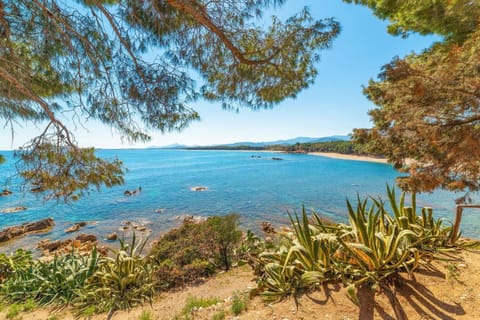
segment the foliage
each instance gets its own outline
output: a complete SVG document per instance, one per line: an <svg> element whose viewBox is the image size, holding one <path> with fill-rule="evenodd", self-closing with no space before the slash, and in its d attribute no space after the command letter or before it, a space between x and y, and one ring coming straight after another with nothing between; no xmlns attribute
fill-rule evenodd
<svg viewBox="0 0 480 320"><path fill-rule="evenodd" d="M70 117L74 126L83 125L85 120L97 120L111 127L128 141L148 141L153 130L164 132L183 129L192 121L199 119L199 114L189 106L200 97L212 102L220 102L225 109L237 109L242 106L256 109L269 108L286 98L295 96L303 89L312 84L317 72L315 65L319 58L320 50L329 48L339 32L339 24L331 19L315 21L306 9L284 21L272 16L269 26L258 20L266 8L283 4L285 0L239 1L190 1L171 0L159 2L80 0L76 2L27 0L5 0L0 3L0 116L14 132L16 121L46 125L40 136L27 143L19 154L22 160L28 159L25 178L38 182L41 177L33 174L42 171L53 180L42 187L53 197L64 197L53 181L74 181L81 171L82 183L68 186L82 190L83 183L97 185L99 181L107 186L121 181L111 178L121 171L118 161L100 165L97 157L83 159L87 152L79 148L70 130L65 124ZM54 153L48 158L43 158L45 148ZM43 166L51 160L52 166Z"/></svg>
<svg viewBox="0 0 480 320"><path fill-rule="evenodd" d="M231 214L224 216L214 216L207 219L203 225L203 234L208 234L210 236L215 254L216 265L222 267L226 272L232 267L232 259L234 255L234 251L239 244L243 233L238 228L238 223L239 215L235 214Z"/></svg>
<svg viewBox="0 0 480 320"><path fill-rule="evenodd" d="M140 241L137 245L135 236L134 234L131 244L127 245L124 240L120 241L120 249L114 251L115 257L107 257L99 264L97 269L87 281L84 288L80 288L76 293L78 296L75 302L80 313L91 306L95 306L96 312L108 311L108 319L118 310L129 309L146 301L151 301L154 293L153 282L153 270L152 265L146 262L140 255L146 241Z"/></svg>
<svg viewBox="0 0 480 320"><path fill-rule="evenodd" d="M232 259L236 261L236 257L234 253L239 243L241 237L241 233L238 229L237 225L238 215L227 215L210 217L202 222L196 222L192 219L186 219L179 228L171 230L160 238L154 245L151 250L150 257L156 265L156 278L158 288L165 289L182 285L213 274L216 268L221 268L228 269L232 264Z"/></svg>
<svg viewBox="0 0 480 320"><path fill-rule="evenodd" d="M138 319L139 320L151 320L155 319L153 317L153 313L149 310L142 310L141 314Z"/></svg>
<svg viewBox="0 0 480 320"><path fill-rule="evenodd" d="M220 310L220 311L214 314L211 319L214 320L224 320L226 318L226 314L224 310Z"/></svg>
<svg viewBox="0 0 480 320"><path fill-rule="evenodd" d="M204 298L200 298L193 296L189 296L186 301L181 313L181 317L176 317L176 319L192 319L191 316L193 316L194 312L200 308L206 308L214 305L220 302L220 299L219 299L215 297Z"/></svg>
<svg viewBox="0 0 480 320"><path fill-rule="evenodd" d="M389 209L382 200L372 198L363 200L359 199L355 207L347 200L350 224L330 225L323 223L319 216L313 212L310 220L304 208L301 217L295 214L290 216L293 230L282 234L283 240L275 250L268 250L260 255L260 262L263 267L263 274L259 282L259 289L265 300L277 300L300 291L318 287L323 282L340 280L349 287L347 291L352 299L356 301L355 289L362 285L381 286L392 276L401 271L413 272L420 264L425 253L434 251L439 247L448 245L451 240L451 227L442 227L442 220L434 220L431 208L425 208L417 215L415 196L411 198L411 206L405 206L405 192L397 202L394 189L387 188Z"/></svg>
<svg viewBox="0 0 480 320"><path fill-rule="evenodd" d="M410 0L395 1L385 0L344 0L345 2L365 5L371 9L376 16L383 20L387 19L392 23L387 27L390 34L397 35L401 35L405 37L412 32L416 32L424 35L429 34L437 34L456 41L464 40L466 35L476 30L480 15L480 7L476 1L462 0L448 1L450 0L426 0L422 1Z"/></svg>
<svg viewBox="0 0 480 320"><path fill-rule="evenodd" d="M54 256L53 260L48 262L32 260L30 252L18 251L9 259L12 263L10 276L3 282L1 289L4 298L10 301L22 302L28 299L32 299L42 305L49 304L56 304L62 306L70 304L76 297L76 290L83 288L88 278L91 276L98 266L99 257L96 249L93 249L89 256L85 257L73 252L69 254L60 256Z"/></svg>
<svg viewBox="0 0 480 320"><path fill-rule="evenodd" d="M411 54L403 58L394 58L389 64L385 65L377 80L371 80L363 92L377 107L369 112L375 127L369 129L355 129L353 135L353 141L368 151L383 154L402 172L408 174L398 180L399 187L412 192L433 191L436 187L451 190L479 190L480 166L477 160L480 155L480 106L478 93L480 89L480 72L478 68L478 57L480 53L480 4L476 1L397 1L368 0L352 2L365 4L374 10L375 14L384 19L389 19L394 24L390 27L394 33L407 33L411 31L423 33L432 33L445 36L444 40L435 44L420 54Z"/></svg>
<svg viewBox="0 0 480 320"><path fill-rule="evenodd" d="M247 295L236 292L233 296L231 307L230 309L233 315L237 316L243 312L247 310L248 296L245 296Z"/></svg>

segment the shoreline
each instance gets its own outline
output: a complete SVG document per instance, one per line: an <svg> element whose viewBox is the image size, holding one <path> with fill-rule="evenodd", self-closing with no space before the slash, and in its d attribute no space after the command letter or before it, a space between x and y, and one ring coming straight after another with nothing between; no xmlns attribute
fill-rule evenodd
<svg viewBox="0 0 480 320"><path fill-rule="evenodd" d="M309 152L308 155L327 157L329 158L347 160L361 161L368 162L379 163L388 164L387 159L383 158L378 158L370 156L364 156L348 154L335 153L325 152Z"/></svg>

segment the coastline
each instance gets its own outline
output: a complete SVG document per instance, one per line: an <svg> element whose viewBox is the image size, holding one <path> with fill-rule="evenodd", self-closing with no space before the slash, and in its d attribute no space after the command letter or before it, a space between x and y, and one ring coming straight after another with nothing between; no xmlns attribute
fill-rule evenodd
<svg viewBox="0 0 480 320"><path fill-rule="evenodd" d="M369 156L365 156L346 154L337 153L323 152L310 152L309 155L320 156L337 159L360 161L379 163L388 164L387 159L383 158L378 158Z"/></svg>

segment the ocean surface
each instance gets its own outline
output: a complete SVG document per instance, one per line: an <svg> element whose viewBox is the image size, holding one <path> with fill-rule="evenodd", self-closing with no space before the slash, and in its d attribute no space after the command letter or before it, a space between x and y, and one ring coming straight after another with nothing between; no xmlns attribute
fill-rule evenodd
<svg viewBox="0 0 480 320"><path fill-rule="evenodd" d="M121 235L122 223L128 221L145 226L152 232L151 239L182 222L184 215L203 216L239 213L242 228L258 231L261 221L270 221L275 225L288 224L288 212L300 212L303 206L338 222L347 222L346 199L356 202L357 193L361 198L369 196L386 198L386 184L393 185L398 173L388 164L335 159L310 155L283 154L263 152L201 151L155 149L127 150L97 150L100 157L108 158L119 157L128 169L125 178L125 185L112 188L104 188L99 192L93 191L78 201L70 204L43 201L41 194L21 193L15 176L15 159L10 151L0 151L7 159L7 163L0 165L0 187L14 191L13 195L0 197L0 210L23 205L27 210L14 213L0 213L0 229L25 222L52 217L56 224L52 231L46 234L35 234L0 246L0 252L10 251L19 247L34 248L37 242L44 239L64 239L73 236L63 231L76 222L85 221L90 223L79 232L95 233L101 240L109 233L115 231ZM452 222L454 215L455 199L464 194L438 191L431 194L422 194L417 197L418 206L431 206L436 216ZM461 229L464 235L476 237L480 234L480 213L473 210L464 212ZM133 196L125 196L123 191L136 189L142 187L142 191ZM206 191L191 191L194 186L206 186ZM281 157L284 161L272 160L272 157Z"/></svg>

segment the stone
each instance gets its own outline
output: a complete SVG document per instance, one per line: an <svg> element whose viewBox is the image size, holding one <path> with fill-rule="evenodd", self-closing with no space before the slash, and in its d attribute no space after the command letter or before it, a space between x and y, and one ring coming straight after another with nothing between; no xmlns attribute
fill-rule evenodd
<svg viewBox="0 0 480 320"><path fill-rule="evenodd" d="M18 206L16 207L8 208L0 210L1 213L13 213L26 210L27 208L22 206Z"/></svg>
<svg viewBox="0 0 480 320"><path fill-rule="evenodd" d="M3 189L1 193L0 191L0 196L7 196L13 193L13 192L7 189Z"/></svg>
<svg viewBox="0 0 480 320"><path fill-rule="evenodd" d="M274 228L271 223L267 221L263 221L261 224L261 227L264 232L268 234L276 233L275 229Z"/></svg>
<svg viewBox="0 0 480 320"><path fill-rule="evenodd" d="M52 218L48 218L41 220L37 221L23 224L17 226L9 227L0 231L0 242L4 242L20 237L27 235L25 234L35 233L46 232L50 230L54 226L54 222Z"/></svg>
<svg viewBox="0 0 480 320"><path fill-rule="evenodd" d="M81 222L77 223L74 223L76 224L72 226L66 229L65 228L65 233L69 233L77 231L82 227L86 226L86 222Z"/></svg>
<svg viewBox="0 0 480 320"><path fill-rule="evenodd" d="M108 234L106 238L107 238L108 241L114 241L118 239L118 236L116 232L111 232L113 233Z"/></svg>
<svg viewBox="0 0 480 320"><path fill-rule="evenodd" d="M208 188L205 186L193 186L195 187L191 187L190 190L193 191L197 192L206 191Z"/></svg>

